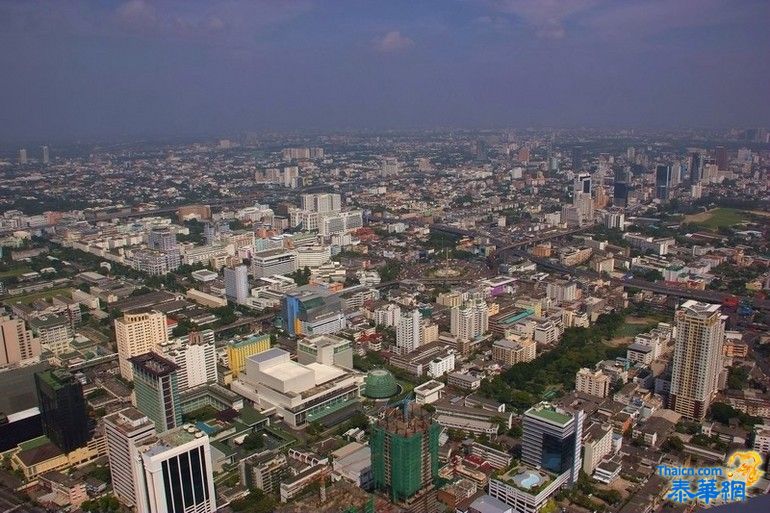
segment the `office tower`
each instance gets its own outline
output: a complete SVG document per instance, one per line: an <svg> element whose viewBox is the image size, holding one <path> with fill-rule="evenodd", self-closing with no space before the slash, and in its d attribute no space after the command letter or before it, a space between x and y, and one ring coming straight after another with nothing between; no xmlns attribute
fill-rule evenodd
<svg viewBox="0 0 770 513"><path fill-rule="evenodd" d="M271 346L270 335L266 334L262 335L252 335L246 338L235 338L226 345L226 351L229 369L233 378L237 378L239 374L244 370L245 362L248 357L268 350Z"/></svg>
<svg viewBox="0 0 770 513"><path fill-rule="evenodd" d="M229 267L224 269L224 274L225 294L227 299L237 304L243 304L249 296L248 275L248 268L244 265L239 265L232 268Z"/></svg>
<svg viewBox="0 0 770 513"><path fill-rule="evenodd" d="M726 171L728 168L728 156L726 148L723 146L717 146L714 151L714 159L716 164L719 171Z"/></svg>
<svg viewBox="0 0 770 513"><path fill-rule="evenodd" d="M115 319L114 323L118 352L120 371L122 378L129 380L133 379L132 367L129 359L153 350L157 346L168 341L168 332L166 322L166 316L162 313L154 312L127 313L121 318Z"/></svg>
<svg viewBox="0 0 770 513"><path fill-rule="evenodd" d="M573 206L576 211L577 217L577 226L584 226L593 222L594 216L591 177L589 173L580 173L575 178L573 185Z"/></svg>
<svg viewBox="0 0 770 513"><path fill-rule="evenodd" d="M703 176L703 158L699 152L690 152L688 159L688 166L689 179L692 184L698 183L702 180Z"/></svg>
<svg viewBox="0 0 770 513"><path fill-rule="evenodd" d="M672 181L672 166L668 165L658 165L656 168L656 198L662 201L667 201L670 197Z"/></svg>
<svg viewBox="0 0 770 513"><path fill-rule="evenodd" d="M137 449L139 457L134 463L139 480L136 487L137 493L136 513L213 513L217 510L213 479L213 470L209 437L201 431L191 426L184 426L149 437L142 442Z"/></svg>
<svg viewBox="0 0 770 513"><path fill-rule="evenodd" d="M681 184L682 180L682 164L679 162L675 162L671 167L671 188L676 187Z"/></svg>
<svg viewBox="0 0 770 513"><path fill-rule="evenodd" d="M633 147L628 147L627 150L627 159L632 162L634 161L635 157L635 148Z"/></svg>
<svg viewBox="0 0 770 513"><path fill-rule="evenodd" d="M582 462L581 457L582 429L585 415L582 410L571 412L547 403L541 403L526 411L523 417L522 460L528 464L537 467L541 467L558 475L569 472L570 476L569 481L573 483L577 482Z"/></svg>
<svg viewBox="0 0 770 513"><path fill-rule="evenodd" d="M144 354L132 357L130 361L133 366L134 392L136 407L151 419L159 432L166 431L180 425L182 421L182 414L179 399L179 392L177 372L179 368L175 363L153 352L149 352Z"/></svg>
<svg viewBox="0 0 770 513"><path fill-rule="evenodd" d="M177 248L177 242L175 233L167 228L155 228L150 231L148 237L148 246L150 249L162 251L169 251Z"/></svg>
<svg viewBox="0 0 770 513"><path fill-rule="evenodd" d="M19 150L19 164L24 165L28 163L27 153L26 149L23 148Z"/></svg>
<svg viewBox="0 0 770 513"><path fill-rule="evenodd" d="M139 443L155 434L154 423L145 415L134 407L130 407L104 417L105 437L107 442L109 466L113 491L120 502L126 506L133 507L137 504L137 483L142 482L141 467L135 464L139 457L137 447Z"/></svg>
<svg viewBox="0 0 770 513"><path fill-rule="evenodd" d="M382 418L373 426L370 440L372 473L374 488L386 493L392 502L413 513L431 513L438 511L433 481L437 478L439 463L438 457L439 437L442 429L440 425L434 423L427 412L414 403L407 403L402 407L389 409Z"/></svg>
<svg viewBox="0 0 770 513"><path fill-rule="evenodd" d="M89 420L82 385L69 371L62 369L54 369L35 374L36 391L45 435L64 452L68 453L87 444L90 437Z"/></svg>
<svg viewBox="0 0 770 513"><path fill-rule="evenodd" d="M517 160L520 162L529 162L530 158L530 151L528 147L524 146L524 147L520 148L517 155Z"/></svg>
<svg viewBox="0 0 770 513"><path fill-rule="evenodd" d="M158 346L155 350L164 357L174 362L178 367L177 376L179 392L208 383L216 383L218 378L217 363L217 356L215 344L215 338L213 330L208 329L201 331L191 331L188 335L171 340Z"/></svg>
<svg viewBox="0 0 770 513"><path fill-rule="evenodd" d="M476 298L465 302L463 305L452 308L451 312L450 327L451 334L458 337L463 340L474 340L483 336L488 330L488 307L486 303L483 299Z"/></svg>
<svg viewBox="0 0 770 513"><path fill-rule="evenodd" d="M17 364L23 361L39 357L41 353L41 348L39 339L33 337L32 331L27 329L23 319L16 319L5 316L0 316L0 368L11 365Z"/></svg>
<svg viewBox="0 0 770 513"><path fill-rule="evenodd" d="M48 146L42 146L42 162L44 165L48 165L50 163L49 150Z"/></svg>
<svg viewBox="0 0 770 513"><path fill-rule="evenodd" d="M288 293L281 299L282 313L282 319L287 333L291 336L323 334L332 334L344 329L347 325L346 317L342 309L342 302L339 296L322 287L306 285L299 287L294 291Z"/></svg>
<svg viewBox="0 0 770 513"><path fill-rule="evenodd" d="M582 146L575 146L572 150L572 166L574 170L578 170L582 168L584 151Z"/></svg>
<svg viewBox="0 0 770 513"><path fill-rule="evenodd" d="M687 300L675 313L676 339L672 364L672 374L669 407L684 417L698 421L703 420L717 390L718 376L722 366L722 350L725 323L719 305Z"/></svg>
<svg viewBox="0 0 770 513"><path fill-rule="evenodd" d="M421 342L420 337L421 314L417 308L411 311L402 311L396 331L396 346L401 354L409 353L419 347Z"/></svg>

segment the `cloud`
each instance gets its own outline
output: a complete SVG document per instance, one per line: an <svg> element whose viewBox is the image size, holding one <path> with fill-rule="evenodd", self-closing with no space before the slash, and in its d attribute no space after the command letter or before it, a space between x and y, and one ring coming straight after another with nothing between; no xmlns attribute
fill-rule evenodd
<svg viewBox="0 0 770 513"><path fill-rule="evenodd" d="M158 17L154 7L143 0L131 0L120 5L116 10L116 18L119 24L128 29L142 31L152 30L156 28L158 24Z"/></svg>
<svg viewBox="0 0 770 513"><path fill-rule="evenodd" d="M377 50L384 53L391 53L403 51L413 46L415 42L410 38L401 34L397 29L389 32L383 36L375 39L374 43Z"/></svg>
<svg viewBox="0 0 770 513"><path fill-rule="evenodd" d="M511 14L534 30L537 37L545 39L563 39L567 34L566 22L571 18L593 8L598 4L600 0L498 0L493 2L493 8L501 12Z"/></svg>

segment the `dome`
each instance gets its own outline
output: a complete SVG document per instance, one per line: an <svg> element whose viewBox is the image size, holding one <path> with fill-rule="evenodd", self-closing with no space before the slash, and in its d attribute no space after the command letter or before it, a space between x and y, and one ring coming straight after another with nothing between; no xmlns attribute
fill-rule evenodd
<svg viewBox="0 0 770 513"><path fill-rule="evenodd" d="M365 378L365 396L374 399L382 399L390 397L394 395L398 392L398 385L393 375L388 370L382 369L375 369L370 371Z"/></svg>

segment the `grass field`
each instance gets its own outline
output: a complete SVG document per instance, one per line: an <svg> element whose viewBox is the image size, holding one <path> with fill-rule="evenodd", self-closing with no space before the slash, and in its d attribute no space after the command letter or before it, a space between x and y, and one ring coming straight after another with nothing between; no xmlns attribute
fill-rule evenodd
<svg viewBox="0 0 770 513"><path fill-rule="evenodd" d="M12 277L17 277L25 273L33 271L30 267L26 266L20 266L4 271L0 272L0 279Z"/></svg>
<svg viewBox="0 0 770 513"><path fill-rule="evenodd" d="M28 304L37 299L48 299L54 296L61 295L69 297L73 289L69 287L62 287L60 288L56 288L39 291L27 294L12 296L4 300L3 303L7 305L18 303Z"/></svg>
<svg viewBox="0 0 770 513"><path fill-rule="evenodd" d="M685 223L693 223L701 225L706 228L712 230L716 230L722 227L728 227L743 222L747 219L744 213L740 210L729 208L718 208L692 215L686 216Z"/></svg>

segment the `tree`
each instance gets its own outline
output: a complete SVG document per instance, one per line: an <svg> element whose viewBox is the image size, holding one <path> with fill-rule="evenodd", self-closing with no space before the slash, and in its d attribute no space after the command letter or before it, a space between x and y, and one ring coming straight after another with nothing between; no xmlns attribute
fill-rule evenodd
<svg viewBox="0 0 770 513"><path fill-rule="evenodd" d="M264 446L264 440L261 432L251 432L244 440L242 446L246 451L253 452L263 448Z"/></svg>

